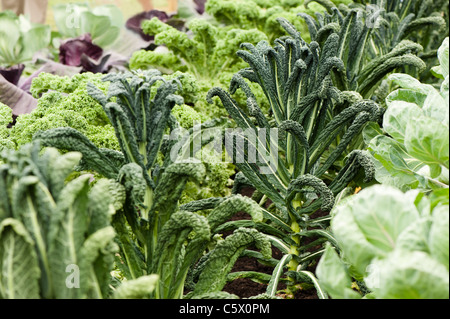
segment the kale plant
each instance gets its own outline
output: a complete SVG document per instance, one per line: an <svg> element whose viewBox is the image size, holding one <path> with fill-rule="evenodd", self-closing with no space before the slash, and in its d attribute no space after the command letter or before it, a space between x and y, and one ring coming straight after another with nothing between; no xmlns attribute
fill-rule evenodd
<svg viewBox="0 0 450 319"><path fill-rule="evenodd" d="M241 130L230 131L225 137L227 150L241 172L240 178L234 183L237 190L240 184L252 185L261 195L257 198L262 206L271 200L276 210L265 210L266 222L264 231L284 254L275 270L268 288L269 295L274 295L285 264L288 264L289 275L295 282L305 280L317 283L313 275L304 270L323 252L323 248L310 249L328 240L334 242L333 238L325 229L329 216L318 218L311 217L318 209L328 212L332 209L335 197L352 182L358 180L359 172L364 171L366 175L364 181L369 182L374 176L374 167L366 151L353 149L352 142L359 137L362 129L368 122L379 121L382 111L374 101L362 99L356 92L341 92L334 84L332 75L334 68L343 73L345 63L339 58L336 44L338 35L332 35L321 49L318 42L306 43L293 26L286 19L278 19L290 36L277 39L274 48L263 40L255 46L245 43L237 54L251 66L236 73L230 85L230 93L240 88L246 93L248 115L226 90L214 88L208 93L208 99L218 96ZM273 119L263 114L244 78L256 83L261 87L271 107ZM317 238L305 246L304 239L311 236Z"/></svg>
<svg viewBox="0 0 450 319"><path fill-rule="evenodd" d="M381 81L391 72L395 70L411 73L418 76L426 70L427 64L423 61L435 56L438 45L436 38L441 38L446 25L445 20L437 14L423 16L424 5L417 9L413 9L419 2L423 4L427 1L409 1L404 3L400 1L375 1L365 6L355 4L351 6L340 5L338 10L329 0L326 13L316 13L315 19L310 15L302 13L298 14L307 22L311 39L323 45L329 38L331 34L339 34L338 40L335 44L338 49L338 56L344 63L346 71L336 75L336 84L340 90L353 90L358 92L365 98L372 98ZM385 96L379 97L380 104ZM415 5L406 6L413 2Z"/></svg>
<svg viewBox="0 0 450 319"><path fill-rule="evenodd" d="M101 179L91 188L90 183L91 175L83 175L66 183L67 177L81 158L81 153L71 152L60 155L57 149L47 148L42 154L40 144L28 144L17 150L5 150L0 153L0 157L3 163L0 167L0 298L5 299L26 299L109 298L113 294L111 287L113 279L110 274L114 265L114 255L118 248L114 240L115 232L110 223L114 212L113 199L109 191L109 180Z"/></svg>
<svg viewBox="0 0 450 319"><path fill-rule="evenodd" d="M183 137L174 133L171 140L164 137L167 130L172 131L180 126L170 112L174 106L183 102L182 97L176 94L180 84L178 79L165 80L157 69L147 71L110 74L102 79L110 82L107 95L93 84L88 84L88 92L104 109L114 128L121 151L98 148L82 134L74 129L67 127L38 132L34 138L41 141L45 146L52 146L65 150L79 151L84 155L78 169L94 171L113 181L112 191L116 199L117 212L111 221L117 233L116 240L120 249L116 264L128 280L136 280L142 276L157 275L159 279L154 290L148 296L152 298L182 298L187 273L208 249L209 257L204 264L204 269L195 281L194 296L207 294L222 289L227 273L222 269L214 266L219 260L225 270L230 269L242 249L254 243L261 248L265 258L269 258L270 242L255 230L240 230L234 236L226 239L210 251L207 244L212 243L217 228L238 211L248 211L253 217L255 222L262 221L262 212L257 204L241 196L233 196L224 200L198 204L203 209L212 209L207 217L178 207L178 203L186 184L190 180L201 181L205 174L205 166L197 160L189 159L183 160L171 155L172 147ZM160 82L156 92L152 93L152 86ZM240 243L235 238L245 236L245 241ZM217 125L218 121L202 125Z"/></svg>

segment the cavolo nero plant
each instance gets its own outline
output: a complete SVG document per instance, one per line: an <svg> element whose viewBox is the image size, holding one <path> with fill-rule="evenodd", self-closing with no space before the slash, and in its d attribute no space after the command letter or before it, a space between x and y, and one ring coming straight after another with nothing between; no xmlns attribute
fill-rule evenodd
<svg viewBox="0 0 450 319"><path fill-rule="evenodd" d="M1 299L78 298L106 298L113 294L110 286L112 279L110 274L114 264L114 254L117 250L117 246L114 242L115 233L110 223L114 210L107 180L99 180L92 189L89 184L90 175L83 175L65 184L67 177L81 158L81 154L72 151L61 156L56 149L48 148L40 155L40 144L26 144L19 150L4 150L0 156L3 163L0 167L0 294ZM70 278L70 273L81 270L79 278Z"/></svg>
<svg viewBox="0 0 450 319"><path fill-rule="evenodd" d="M254 244L259 247L264 258L270 259L270 242L256 230L243 228L215 245L214 236L218 227L239 211L246 211L251 214L255 222L262 221L262 210L254 201L240 196L232 196L221 200L213 199L189 203L203 210L211 210L206 217L177 206L187 180L201 180L205 173L205 167L201 162L190 159L179 161L177 157L170 156L172 148L182 137L172 133L172 139L165 138L165 133L179 127L170 112L175 105L182 103L183 99L174 93L179 89L179 81L175 79L167 81L155 70L148 71L122 73L106 75L102 80L110 82L107 95L93 84L88 84L88 92L104 109L114 128L120 147L120 151L98 148L82 134L74 129L67 127L38 132L34 138L44 145L82 153L83 157L78 169L93 171L113 181L111 191L116 200L117 210L112 219L112 224L117 233L116 240L120 250L115 262L127 280L137 280L141 277L155 275L159 278L153 291L148 296L152 298L182 298L188 273L202 259L201 265L190 278L191 298L220 291L226 283L226 275L242 251L248 246ZM161 82L154 95L151 89L156 82ZM204 125L218 125L217 120Z"/></svg>
<svg viewBox="0 0 450 319"><path fill-rule="evenodd" d="M3 150L0 154L0 232L0 299L111 299L146 298L156 288L157 276L151 275L121 283L117 277L111 276L115 266L115 255L119 250L115 241L116 233L111 224L112 218L120 204L110 191L112 180L99 179L92 186L90 173L71 180L70 175L81 158L80 152L68 152L62 155L57 149L51 148L42 149L38 141L25 145L17 150Z"/></svg>
<svg viewBox="0 0 450 319"><path fill-rule="evenodd" d="M230 93L242 88L246 95L248 113L232 98L231 94L220 88L213 88L208 95L208 99L218 96L241 130L229 131L225 137L227 150L241 172L236 183L252 185L261 194L257 198L262 206L270 200L276 209L264 212L267 223L263 230L284 255L275 268L267 293L273 296L276 292L277 284L284 272L284 266L288 265L289 275L293 281L307 281L315 283L320 296L324 296L313 275L305 270L323 251L323 241L335 242L333 236L325 229L330 217L310 218L318 209L328 213L333 207L335 197L354 180L358 180L362 169L365 173L365 182L369 182L374 176L374 167L366 151L352 149L352 144L367 123L380 121L382 110L374 101L362 99L356 92L338 90L333 82L332 74L334 69L344 72L344 62L338 57L337 35L330 36L321 49L318 42L306 43L292 25L286 19L278 19L290 36L277 39L273 48L264 40L255 45L241 44L244 49L236 53L251 66L241 70L234 76L230 85ZM262 89L271 107L272 119L263 114L251 90L244 79L257 83ZM304 245L305 237L315 237L311 243ZM320 249L311 249L318 245Z"/></svg>
<svg viewBox="0 0 450 319"><path fill-rule="evenodd" d="M390 73L395 70L407 71L418 76L428 67L422 59L436 54L425 41L445 29L445 21L441 16L418 17L413 13L406 15L399 9L394 8L386 2L382 1L367 7L355 5L350 7L342 5L337 8L329 4L325 13L316 13L316 18L304 13L298 14L307 22L312 41L318 42L321 46L335 34L337 51L337 56L344 62L345 68L342 72L338 72L334 75L336 87L344 91L350 90L359 92L364 98L376 98L382 103L388 89L379 83ZM425 32L429 31L426 36L418 37L417 35ZM438 45L433 49L437 50Z"/></svg>

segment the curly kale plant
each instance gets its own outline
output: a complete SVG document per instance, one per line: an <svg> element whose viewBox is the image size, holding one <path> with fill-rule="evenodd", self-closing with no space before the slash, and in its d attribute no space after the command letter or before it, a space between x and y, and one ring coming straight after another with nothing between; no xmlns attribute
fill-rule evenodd
<svg viewBox="0 0 450 319"><path fill-rule="evenodd" d="M296 19L296 14L303 13L314 14L314 12L325 9L322 5L316 3L308 6L304 5L307 1L287 0L242 0L238 1L230 0L207 0L205 8L206 12L213 17L220 23L222 23L229 27L244 29L258 29L266 34L270 42L286 34L284 30L277 21L277 18L283 17L292 22L302 33L305 40L310 40L306 25L303 21ZM349 4L348 0L338 1L336 2Z"/></svg>
<svg viewBox="0 0 450 319"><path fill-rule="evenodd" d="M250 44L241 44L246 50L238 51L238 55L251 66L235 74L230 86L231 93L240 88L247 95L247 114L229 93L220 88L214 88L209 92L208 99L218 96L241 130L232 131L225 135L227 151L243 175L236 183L252 185L263 195L258 198L261 205L270 200L276 208L276 213L265 212L268 223L264 230L285 255L279 262L268 290L272 296L285 266L288 262L292 278L313 280L309 273L302 272L324 249L313 250L309 249L328 240L333 241L332 236L323 228L328 218L310 218L311 214L320 209L328 213L334 205L334 197L356 179L362 168L366 172L365 182L370 181L374 174L374 167L365 151L353 149L352 144L366 124L380 119L381 109L374 101L362 99L356 92L340 92L334 84L332 75L334 68L342 72L344 64L338 55L335 36L331 36L321 49L317 42L306 43L292 25L284 19L278 19L290 36L277 39L274 47L263 41L254 46ZM256 83L262 88L271 107L273 120L263 114L244 78ZM312 243L304 246L302 238L317 237Z"/></svg>
<svg viewBox="0 0 450 319"><path fill-rule="evenodd" d="M179 141L175 135L172 139L165 139L165 132L179 127L171 112L175 105L184 103L182 97L175 94L179 87L178 79L165 80L159 71L151 70L142 72L110 74L102 79L110 84L107 94L93 84L88 83L88 92L104 109L114 128L120 147L120 151L96 147L86 136L72 128L58 128L37 133L34 137L45 145L67 150L78 151L84 155L79 168L95 171L114 182L115 206L117 210L112 222L117 234L117 240L120 250L116 264L127 279L134 280L142 276L157 274L159 279L154 290L149 296L153 298L182 298L186 275L204 253L216 232L216 228L238 211L248 211L253 217L255 222L262 220L262 212L257 204L240 196L233 196L220 202L214 199L199 202L196 206L200 209L212 209L207 218L186 209L178 209L178 202L188 180L202 180L205 174L205 166L199 161L190 159L184 160L171 156L172 146ZM203 272L194 282L199 285L194 294L204 294L220 290L227 274L208 264L217 262L215 255L231 269L236 252L255 242L264 247L270 244L252 233L255 239L237 247L230 239L211 251ZM161 82L156 92L152 95L152 87L157 82ZM269 258L266 247L263 256Z"/></svg>
<svg viewBox="0 0 450 319"><path fill-rule="evenodd" d="M118 143L109 120L101 106L92 98L87 94L87 82L93 82L106 91L108 87L107 83L101 82L102 74L85 73L75 75L71 77L63 77L46 73L41 73L38 77L34 78L32 83L31 92L38 100L37 106L30 114L23 114L18 117L15 125L9 131L9 139L17 148L32 141L33 135L40 130L45 130L60 127L71 127L85 134L96 146L105 148L118 149Z"/></svg>
<svg viewBox="0 0 450 319"><path fill-rule="evenodd" d="M5 149L13 149L15 148L15 144L10 140L9 135L9 131L8 126L12 121L12 109L9 107L5 105L0 102L0 150Z"/></svg>
<svg viewBox="0 0 450 319"><path fill-rule="evenodd" d="M226 115L225 111L218 106L208 105L205 101L206 92L213 86L227 87L233 73L243 67L242 61L235 54L239 47L240 43L245 42L257 43L258 41L267 39L265 34L255 29L248 30L217 27L203 19L196 19L189 21L188 26L192 36L154 18L142 23L144 32L151 35L155 35L155 44L164 45L170 52L165 52L141 50L134 53L130 60L130 69L138 69L159 68L162 72L169 73L176 71L186 72L187 76L182 79L184 94L187 103L193 106L197 110L211 119L220 116Z"/></svg>

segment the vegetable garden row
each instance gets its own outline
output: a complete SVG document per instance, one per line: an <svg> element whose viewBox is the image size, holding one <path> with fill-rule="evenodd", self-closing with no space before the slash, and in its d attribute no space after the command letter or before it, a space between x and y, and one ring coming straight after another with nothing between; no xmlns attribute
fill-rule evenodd
<svg viewBox="0 0 450 319"><path fill-rule="evenodd" d="M235 299L241 297L225 287L236 280L256 281L264 291L249 298L270 299L293 298L300 293L313 293L316 298L449 299L449 14L447 1L253 0L180 1L177 14L151 10L125 20L118 7L107 5L94 7L73 3L53 7L56 28L32 23L10 12L0 12L0 299L63 298ZM244 258L265 266L266 271L236 269L235 264Z"/></svg>

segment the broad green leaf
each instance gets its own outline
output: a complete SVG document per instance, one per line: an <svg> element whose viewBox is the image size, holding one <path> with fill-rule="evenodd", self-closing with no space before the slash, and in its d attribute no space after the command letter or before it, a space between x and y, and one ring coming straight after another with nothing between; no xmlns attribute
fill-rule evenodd
<svg viewBox="0 0 450 319"><path fill-rule="evenodd" d="M123 16L121 12L116 6L110 5L104 5L90 8L88 4L78 3L74 4L62 4L53 6L56 27L63 37L68 38L74 38L83 34L90 33L92 37L93 42L103 48L113 44L120 34L120 29L123 24Z"/></svg>
<svg viewBox="0 0 450 319"><path fill-rule="evenodd" d="M449 274L447 268L424 252L416 251L411 252L400 250L392 253L387 258L376 260L371 266L372 270L370 274L365 280L366 284L375 294L377 298L384 299L449 299Z"/></svg>
<svg viewBox="0 0 450 319"><path fill-rule="evenodd" d="M392 187L379 185L375 185L363 190L352 198L336 208L334 217L331 223L332 229L336 239L345 253L345 258L355 267L356 271L362 274L366 273L367 267L373 258L378 257L384 257L396 247L398 237L408 226L419 218L419 214L414 204L407 200L407 197L400 191Z"/></svg>
<svg viewBox="0 0 450 319"><path fill-rule="evenodd" d="M345 204L335 207L335 215L331 221L331 227L336 239L339 243L342 250L346 252L344 259L351 264L354 265L354 269L355 275L362 279L362 276L366 273L366 269L372 259L383 254L383 252L369 243L362 233L354 219L352 211L348 207L352 200L348 200Z"/></svg>
<svg viewBox="0 0 450 319"><path fill-rule="evenodd" d="M372 244L383 251L388 252L395 248L397 238L405 228L409 226L414 221L418 219L419 215L415 206L406 197L402 192L396 189L379 185L375 185L362 191L355 197L352 203L352 211L356 222L366 239Z"/></svg>
<svg viewBox="0 0 450 319"><path fill-rule="evenodd" d="M436 90L432 90L434 91L430 91L423 105L424 114L431 118L435 119L441 122L448 127L449 123L449 110L448 105L443 96Z"/></svg>
<svg viewBox="0 0 450 319"><path fill-rule="evenodd" d="M374 158L374 163L376 167L375 178L381 183L394 186L403 190L407 190L411 188L416 188L419 183L417 178L424 166L424 163L416 159L407 153L403 145L393 139L383 135L379 135L372 140L368 146Z"/></svg>
<svg viewBox="0 0 450 319"><path fill-rule="evenodd" d="M88 216L87 211L89 184L90 175L83 175L78 178L68 183L61 192L57 207L52 220L50 241L49 256L50 264L53 277L54 293L56 298L79 298L82 291L67 286L66 281L69 275L68 268L75 266L80 267L80 251L85 239L85 234L88 229Z"/></svg>
<svg viewBox="0 0 450 319"><path fill-rule="evenodd" d="M418 219L409 225L399 236L397 240L397 249L400 249L410 251L422 251L429 254L429 247L428 238L432 222L429 217L428 217Z"/></svg>
<svg viewBox="0 0 450 319"><path fill-rule="evenodd" d="M444 77L444 78L448 76L449 76L449 38L447 37L443 42L439 49L438 50L438 57L440 64L442 73Z"/></svg>
<svg viewBox="0 0 450 319"><path fill-rule="evenodd" d="M316 273L319 280L320 284L333 299L357 299L362 297L357 292L351 289L352 281L350 276L344 264L339 257L335 250L331 245L327 245L325 251L320 260L317 266Z"/></svg>
<svg viewBox="0 0 450 319"><path fill-rule="evenodd" d="M383 135L384 133L383 129L382 129L378 123L372 122L368 122L364 128L363 127L362 133L364 141L367 145L371 142L370 141L379 135Z"/></svg>
<svg viewBox="0 0 450 319"><path fill-rule="evenodd" d="M40 299L40 293L39 280L40 278L40 270L33 240L22 223L17 220L11 218L7 218L0 223L0 299Z"/></svg>
<svg viewBox="0 0 450 319"><path fill-rule="evenodd" d="M427 97L427 95L421 92L419 92L409 89L403 89L401 88L396 90L389 94L386 98L386 104L390 107L393 102L398 101L402 101L416 104L421 107L424 103Z"/></svg>
<svg viewBox="0 0 450 319"><path fill-rule="evenodd" d="M435 66L430 69L431 73L437 78L442 79L444 79L444 76L441 68L439 64L438 66Z"/></svg>
<svg viewBox="0 0 450 319"><path fill-rule="evenodd" d="M449 129L439 121L428 117L418 117L415 121L408 124L405 135L405 146L408 153L427 164L434 164L443 165L447 168L449 168Z"/></svg>
<svg viewBox="0 0 450 319"><path fill-rule="evenodd" d="M432 218L433 222L429 234L429 246L431 254L435 259L439 261L449 269L449 205L439 205L433 210L432 214Z"/></svg>
<svg viewBox="0 0 450 319"><path fill-rule="evenodd" d="M418 118L424 115L423 111L415 104L401 101L397 101L390 104L384 115L383 120L383 127L386 132L396 140L401 143L403 143L405 135L406 128L408 124L414 121Z"/></svg>
<svg viewBox="0 0 450 319"><path fill-rule="evenodd" d="M0 64L5 64L9 66L16 64L16 54L15 49L19 40L21 35L19 30L18 25L14 18L3 13L0 17L0 26L1 24L0 33Z"/></svg>
<svg viewBox="0 0 450 319"><path fill-rule="evenodd" d="M150 298L150 294L154 291L157 285L159 278L157 274L151 274L153 275L142 276L137 279L125 281L118 287L114 294L114 299L146 299Z"/></svg>
<svg viewBox="0 0 450 319"><path fill-rule="evenodd" d="M92 42L97 45L103 48L109 45L114 43L118 36L120 32L119 28L111 25L111 19L106 16L100 16L88 11L82 13L80 17L81 19L81 29L82 33L90 33L92 37Z"/></svg>
<svg viewBox="0 0 450 319"><path fill-rule="evenodd" d="M418 80L407 74L399 73L394 73L394 74L389 75L388 80L393 82L401 87L405 89L407 89L426 95L428 95L429 92L434 90L433 86L427 84L423 84ZM386 99L389 100L389 97Z"/></svg>
<svg viewBox="0 0 450 319"><path fill-rule="evenodd" d="M441 188L443 189L438 189L433 191L429 196L431 209L433 209L440 204L449 206L449 188Z"/></svg>
<svg viewBox="0 0 450 319"><path fill-rule="evenodd" d="M119 7L115 5L100 5L102 6L97 6L92 9L92 13L99 16L105 16L109 17L111 21L111 25L115 27L122 27L124 20L123 14Z"/></svg>
<svg viewBox="0 0 450 319"><path fill-rule="evenodd" d="M106 227L98 230L86 239L80 251L80 288L83 292L83 297L91 299L105 299L109 297L109 287L111 280L111 276L110 272L113 270L114 262L114 254L117 250L117 246L114 242L115 232L111 226Z"/></svg>
<svg viewBox="0 0 450 319"><path fill-rule="evenodd" d="M32 59L34 54L39 51L47 47L51 40L51 27L48 25L35 25L24 33L21 38L22 50L20 54L18 62L23 61L27 61Z"/></svg>

